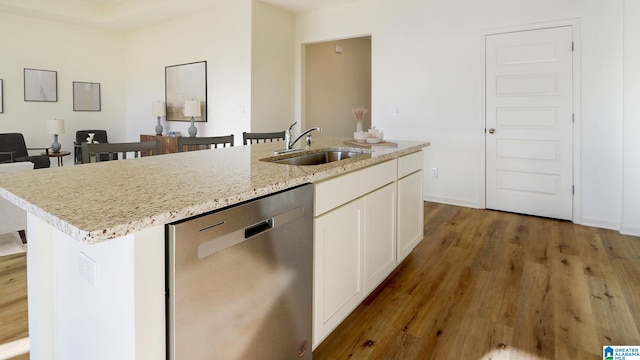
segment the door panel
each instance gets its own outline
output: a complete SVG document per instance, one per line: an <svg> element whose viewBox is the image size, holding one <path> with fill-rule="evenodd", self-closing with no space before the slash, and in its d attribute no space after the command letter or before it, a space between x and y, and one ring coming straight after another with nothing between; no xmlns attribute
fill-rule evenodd
<svg viewBox="0 0 640 360"><path fill-rule="evenodd" d="M564 219L572 219L573 149L573 84L572 31L571 26L490 35L486 37L486 208Z"/></svg>

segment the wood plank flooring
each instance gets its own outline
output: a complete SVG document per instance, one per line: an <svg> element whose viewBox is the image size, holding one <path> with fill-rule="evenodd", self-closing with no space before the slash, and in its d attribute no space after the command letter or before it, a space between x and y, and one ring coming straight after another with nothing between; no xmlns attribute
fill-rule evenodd
<svg viewBox="0 0 640 360"><path fill-rule="evenodd" d="M10 255L0 257L0 344L3 344L24 338L28 336L27 286L26 271L26 253ZM29 359L28 355L22 355L11 359L17 360L20 359Z"/></svg>
<svg viewBox="0 0 640 360"><path fill-rule="evenodd" d="M314 351L314 360L361 359L602 359L602 345L640 345L640 238L621 235L616 231L579 226L570 222L485 210L470 209L435 203L425 203L425 238L405 262Z"/></svg>
<svg viewBox="0 0 640 360"><path fill-rule="evenodd" d="M640 345L640 238L621 235L615 231L580 226L567 222L486 210L471 209L425 202L425 238L404 263L314 351L314 360L363 359L602 359L602 345ZM27 336L26 279L24 254L0 257L0 344Z"/></svg>

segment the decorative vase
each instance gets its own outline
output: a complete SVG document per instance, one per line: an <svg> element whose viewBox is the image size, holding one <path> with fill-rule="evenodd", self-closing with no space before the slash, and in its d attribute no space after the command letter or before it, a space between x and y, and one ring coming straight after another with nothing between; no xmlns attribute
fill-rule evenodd
<svg viewBox="0 0 640 360"><path fill-rule="evenodd" d="M61 148L61 144L58 141L58 134L53 134L54 140L52 144L51 145L51 149L53 153L59 153Z"/></svg>
<svg viewBox="0 0 640 360"><path fill-rule="evenodd" d="M361 119L360 121L356 121L356 132L361 132L363 131L362 124L363 126Z"/></svg>
<svg viewBox="0 0 640 360"><path fill-rule="evenodd" d="M159 115L157 118L157 125L155 127L156 135L161 136L163 131L163 126L161 124L161 118Z"/></svg>
<svg viewBox="0 0 640 360"><path fill-rule="evenodd" d="M188 129L188 133L190 137L195 137L197 133L197 128L195 127L194 118L195 117L191 117L191 124L189 128Z"/></svg>

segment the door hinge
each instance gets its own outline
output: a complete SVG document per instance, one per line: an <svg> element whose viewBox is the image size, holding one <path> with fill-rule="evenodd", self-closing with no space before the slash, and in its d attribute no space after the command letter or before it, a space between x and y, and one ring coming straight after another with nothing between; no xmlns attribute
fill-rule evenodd
<svg viewBox="0 0 640 360"><path fill-rule="evenodd" d="M575 115L576 114L572 113L572 123L575 123Z"/></svg>
<svg viewBox="0 0 640 360"><path fill-rule="evenodd" d="M572 195L575 195L575 185L572 185Z"/></svg>
<svg viewBox="0 0 640 360"><path fill-rule="evenodd" d="M573 53L574 49L574 43L572 40L571 46L571 50Z"/></svg>

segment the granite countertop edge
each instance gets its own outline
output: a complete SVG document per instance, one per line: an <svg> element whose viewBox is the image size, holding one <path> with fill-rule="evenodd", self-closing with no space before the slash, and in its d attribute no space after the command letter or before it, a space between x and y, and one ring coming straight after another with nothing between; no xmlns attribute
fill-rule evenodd
<svg viewBox="0 0 640 360"><path fill-rule="evenodd" d="M82 243L89 244L94 244L110 240L150 228L154 226L167 224L254 199L304 184L317 182L409 154L420 150L425 147L430 146L430 142L406 142L407 145L393 149L379 149L381 154L361 159L349 159L345 161L312 167L262 163L260 166L271 166L279 172L286 167L296 168L290 170L299 172L294 175L274 177L273 182L268 182L262 186L248 188L219 197L165 211L161 211L147 216L135 217L125 222L121 221L107 226L82 226L92 230L87 230L73 224L73 221L66 220L51 211L37 205L37 201L29 201L19 195L19 190L15 193L5 188L0 180L0 196L6 199L57 229ZM321 142L320 146L335 148L353 149L355 147L342 144L341 140ZM273 154L270 145L265 147L258 157L263 158ZM97 164L73 166L83 168ZM253 167L256 160L252 158L251 162ZM120 163L133 160L117 161ZM361 149L366 152L371 150ZM308 150L312 152L315 148Z"/></svg>

